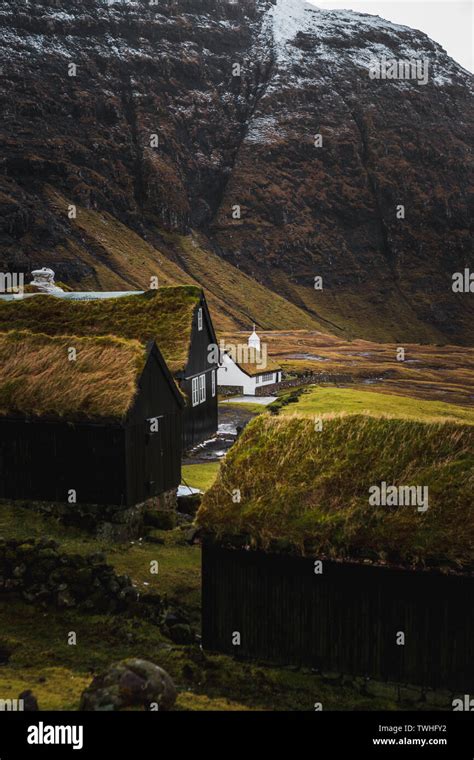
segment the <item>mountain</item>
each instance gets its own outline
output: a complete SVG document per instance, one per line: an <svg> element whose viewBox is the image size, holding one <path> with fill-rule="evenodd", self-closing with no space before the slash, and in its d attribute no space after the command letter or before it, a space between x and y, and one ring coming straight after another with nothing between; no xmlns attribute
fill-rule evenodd
<svg viewBox="0 0 474 760"><path fill-rule="evenodd" d="M379 340L473 343L473 294L452 292L452 274L474 265L469 223L472 200L472 124L474 115L472 77L424 34L373 16L346 11L322 11L300 0L122 0L39 0L34 3L6 0L1 4L1 102L0 269L25 272L42 265L53 266L59 279L76 288L118 289L147 286L155 274L161 283L200 282L206 289L221 329L247 326L252 319L266 329L316 329ZM375 79L369 74L374 61L383 61L420 61L428 72L426 85L414 79ZM314 288L314 277L322 277L322 291Z"/></svg>

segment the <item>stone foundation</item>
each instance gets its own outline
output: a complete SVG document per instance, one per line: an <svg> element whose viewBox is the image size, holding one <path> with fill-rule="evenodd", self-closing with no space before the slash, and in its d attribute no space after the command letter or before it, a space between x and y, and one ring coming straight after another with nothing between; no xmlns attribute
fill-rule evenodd
<svg viewBox="0 0 474 760"><path fill-rule="evenodd" d="M145 524L150 525L158 529L167 530L173 529L176 525L177 503L177 491L174 489L148 500L140 506L144 508L143 516Z"/></svg>
<svg viewBox="0 0 474 760"><path fill-rule="evenodd" d="M104 540L120 542L137 538L143 535L145 523L152 521L153 515L175 515L177 506L177 493L175 488L137 505L126 507L115 505L95 505L21 501L15 502L19 507L31 509L45 515L57 518L66 526L76 527L86 531Z"/></svg>

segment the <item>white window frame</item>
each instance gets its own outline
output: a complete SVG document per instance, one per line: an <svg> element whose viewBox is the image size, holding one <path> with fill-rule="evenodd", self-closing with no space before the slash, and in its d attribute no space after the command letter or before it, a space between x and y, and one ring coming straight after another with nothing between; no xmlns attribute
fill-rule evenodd
<svg viewBox="0 0 474 760"><path fill-rule="evenodd" d="M212 397L215 397L216 393L216 370L212 370L211 373L211 385Z"/></svg>
<svg viewBox="0 0 474 760"><path fill-rule="evenodd" d="M259 384L260 382L260 377L258 374L256 377L256 384Z"/></svg>
<svg viewBox="0 0 474 760"><path fill-rule="evenodd" d="M261 377L262 384L263 383L270 382L274 382L274 373L272 372L270 373L264 373Z"/></svg>
<svg viewBox="0 0 474 760"><path fill-rule="evenodd" d="M197 376L192 378L192 407L196 406L200 403L199 400L199 376L198 378Z"/></svg>
<svg viewBox="0 0 474 760"><path fill-rule="evenodd" d="M202 373L199 377L199 403L202 403L206 401L206 375Z"/></svg>
<svg viewBox="0 0 474 760"><path fill-rule="evenodd" d="M199 308L198 311L198 331L202 331L203 327L203 312L202 308Z"/></svg>

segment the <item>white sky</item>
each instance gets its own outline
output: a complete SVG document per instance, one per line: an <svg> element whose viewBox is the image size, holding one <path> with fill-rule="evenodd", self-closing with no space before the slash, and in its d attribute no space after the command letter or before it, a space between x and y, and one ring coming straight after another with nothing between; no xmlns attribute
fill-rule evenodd
<svg viewBox="0 0 474 760"><path fill-rule="evenodd" d="M444 48L452 58L469 71L474 71L474 53L473 4L472 0L339 0L308 0L314 5L322 9L341 9L352 10L380 16L393 22L405 25L422 31Z"/></svg>

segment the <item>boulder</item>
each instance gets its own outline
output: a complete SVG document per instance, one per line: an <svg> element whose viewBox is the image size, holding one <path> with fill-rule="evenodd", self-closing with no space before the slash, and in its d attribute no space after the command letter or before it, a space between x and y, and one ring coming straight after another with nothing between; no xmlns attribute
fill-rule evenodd
<svg viewBox="0 0 474 760"><path fill-rule="evenodd" d="M37 699L33 693L29 690L24 690L19 696L19 700L22 700L24 704L23 708L25 712L30 712L39 710Z"/></svg>
<svg viewBox="0 0 474 760"><path fill-rule="evenodd" d="M166 671L152 662L137 658L130 658L111 665L104 673L95 677L91 684L82 694L80 706L80 710L89 711L117 711L129 708L141 707L146 710L153 710L167 711L173 707L177 695L175 686L171 678Z"/></svg>

